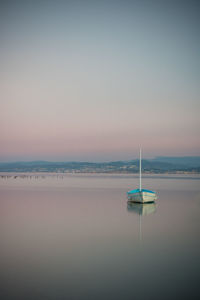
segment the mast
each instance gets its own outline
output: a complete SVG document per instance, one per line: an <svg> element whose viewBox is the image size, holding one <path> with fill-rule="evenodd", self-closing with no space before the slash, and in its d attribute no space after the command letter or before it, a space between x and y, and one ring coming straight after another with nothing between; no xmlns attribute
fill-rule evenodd
<svg viewBox="0 0 200 300"><path fill-rule="evenodd" d="M140 155L139 168L139 186L140 192L142 188L141 187L141 147L140 150Z"/></svg>

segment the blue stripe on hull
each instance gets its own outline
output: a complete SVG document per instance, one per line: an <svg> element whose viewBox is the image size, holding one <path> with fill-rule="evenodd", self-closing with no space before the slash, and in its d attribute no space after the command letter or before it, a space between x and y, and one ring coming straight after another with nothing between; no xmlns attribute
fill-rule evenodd
<svg viewBox="0 0 200 300"><path fill-rule="evenodd" d="M133 189L135 190L128 191L127 194L132 194L142 192L146 192L155 194L155 192L145 189L140 190L138 189Z"/></svg>

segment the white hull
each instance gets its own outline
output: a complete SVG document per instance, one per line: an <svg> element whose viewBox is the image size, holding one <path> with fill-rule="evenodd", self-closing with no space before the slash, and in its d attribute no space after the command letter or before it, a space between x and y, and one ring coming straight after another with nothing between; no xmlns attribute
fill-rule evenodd
<svg viewBox="0 0 200 300"><path fill-rule="evenodd" d="M140 192L135 193L131 194L128 194L128 200L134 202L139 203L143 203L154 202L157 198L157 197L155 193L146 192L142 191Z"/></svg>

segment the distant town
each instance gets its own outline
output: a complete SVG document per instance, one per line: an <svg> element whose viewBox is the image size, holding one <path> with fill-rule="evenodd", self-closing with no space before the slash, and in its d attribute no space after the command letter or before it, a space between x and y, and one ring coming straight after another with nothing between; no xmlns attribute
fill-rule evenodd
<svg viewBox="0 0 200 300"><path fill-rule="evenodd" d="M90 173L131 174L138 173L139 169L139 160L131 160L129 161L98 162L56 162L42 161L20 162L10 162L0 163L0 172L36 172L71 173ZM142 160L142 172L148 174L162 174L166 173L177 174L200 173L200 156L192 157L157 157L156 158L147 160L145 159Z"/></svg>

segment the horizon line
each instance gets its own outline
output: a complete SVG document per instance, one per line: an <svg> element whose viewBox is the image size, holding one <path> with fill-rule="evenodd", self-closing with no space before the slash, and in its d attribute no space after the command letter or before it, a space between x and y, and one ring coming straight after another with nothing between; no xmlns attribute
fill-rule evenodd
<svg viewBox="0 0 200 300"><path fill-rule="evenodd" d="M121 161L125 162L135 160L139 160L139 157L135 157L137 158L128 159L110 160L101 161L95 160L97 161L79 160L63 160L59 161L55 160L45 160L41 159L31 160L22 160L4 161L0 161L0 164L11 163L29 163L38 162L57 163L72 163L70 162L77 163L102 163L117 162ZM159 158L200 158L200 155L193 155L175 156L167 156L159 155L161 156L156 156L152 158L142 158L142 160L153 160Z"/></svg>

